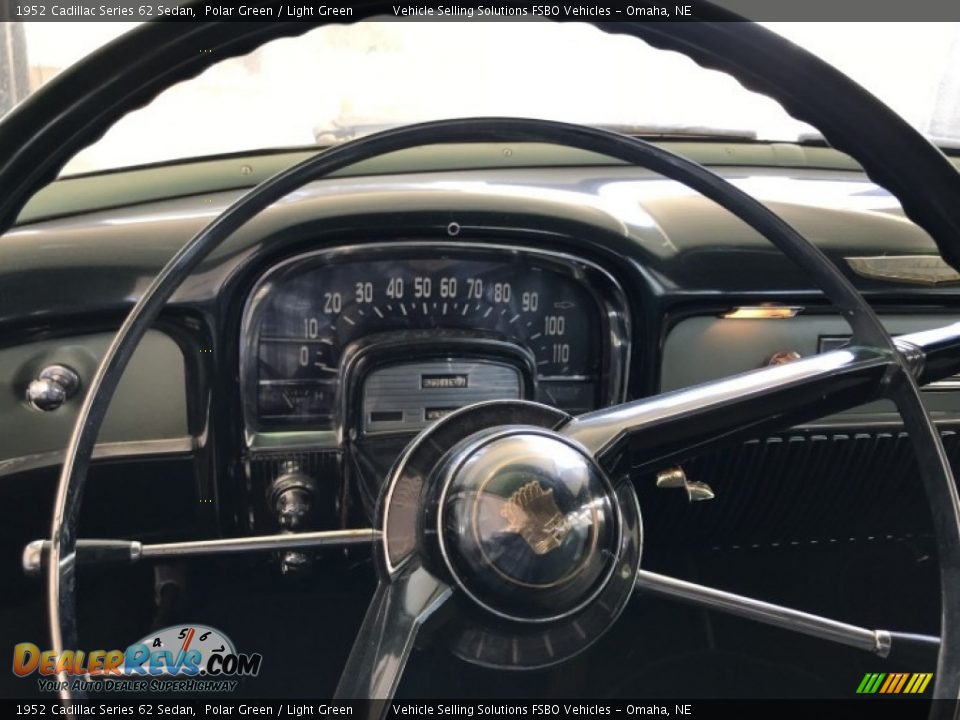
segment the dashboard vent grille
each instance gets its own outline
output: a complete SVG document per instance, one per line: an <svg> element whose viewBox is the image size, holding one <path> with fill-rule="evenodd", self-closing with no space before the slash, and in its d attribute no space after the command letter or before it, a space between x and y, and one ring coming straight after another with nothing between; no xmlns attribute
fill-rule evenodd
<svg viewBox="0 0 960 720"><path fill-rule="evenodd" d="M714 500L690 504L684 493L655 488L654 476L639 477L638 488L648 543L695 546L765 546L787 544L850 542L930 533L929 513L913 450L906 433L896 430L863 431L813 429L792 431L746 442L735 448L707 453L682 464L690 480L707 482L717 494ZM960 467L960 436L952 429L941 429L941 435L955 473Z"/></svg>

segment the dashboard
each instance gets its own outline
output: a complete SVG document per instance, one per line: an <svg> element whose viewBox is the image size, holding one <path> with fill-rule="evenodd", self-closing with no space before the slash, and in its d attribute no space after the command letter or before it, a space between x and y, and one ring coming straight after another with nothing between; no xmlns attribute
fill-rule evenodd
<svg viewBox="0 0 960 720"><path fill-rule="evenodd" d="M801 272L756 234L696 194L626 166L572 166L377 173L313 183L238 230L174 295L114 398L93 469L92 488L110 468L124 479L103 492L151 497L122 518L106 511L90 531L105 537L128 534L264 533L368 525L390 466L420 430L456 409L476 402L512 398L535 400L572 415L760 367L776 354L810 355L850 332ZM51 486L85 386L125 310L168 257L238 196L233 189L35 221L7 234L0 248L8 292L0 308L0 368L10 387L0 398L0 480L42 475ZM771 517L787 513L799 497L812 508L836 486L850 487L850 467L868 468L862 494L850 490L851 511L823 513L840 527L811 523L801 531L815 537L850 530L867 515L857 509L880 488L903 493L894 471L910 461L894 409L881 403L683 463L690 477L716 489L710 512L656 486L650 478L636 478L650 536L663 544L753 542L761 516L742 517L743 494L772 474L780 485L763 487ZM728 178L764 201L822 248L870 299L894 334L943 325L960 316L955 286L859 275L846 258L931 254L932 242L859 173L850 170L747 167L722 170ZM52 412L38 412L23 401L26 388L46 365L73 366L82 380L76 396ZM925 393L951 453L959 453L960 381ZM738 319L733 309L773 306L790 309L782 318ZM815 478L787 472L808 462L821 463ZM888 533L901 519L890 519L890 527L863 526L863 534ZM309 559L280 558L286 570ZM785 530L777 525L767 533L776 541Z"/></svg>

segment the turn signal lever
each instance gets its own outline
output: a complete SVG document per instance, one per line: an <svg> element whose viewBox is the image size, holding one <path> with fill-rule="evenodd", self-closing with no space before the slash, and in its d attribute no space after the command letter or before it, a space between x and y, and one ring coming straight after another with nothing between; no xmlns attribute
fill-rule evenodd
<svg viewBox="0 0 960 720"><path fill-rule="evenodd" d="M76 545L76 565L131 564L141 559L143 546L138 541L90 539L92 540L79 540ZM22 558L23 571L29 576L38 576L48 563L50 544L50 540L34 540L25 547Z"/></svg>
<svg viewBox="0 0 960 720"><path fill-rule="evenodd" d="M132 564L141 560L162 559L261 551L272 551L369 543L381 539L381 532L373 529L349 529L341 530L295 533L157 544L142 544L138 541L85 539L76 541L76 565L109 564ZM35 540L27 545L23 552L22 565L27 576L38 576L47 565L50 545L50 540Z"/></svg>

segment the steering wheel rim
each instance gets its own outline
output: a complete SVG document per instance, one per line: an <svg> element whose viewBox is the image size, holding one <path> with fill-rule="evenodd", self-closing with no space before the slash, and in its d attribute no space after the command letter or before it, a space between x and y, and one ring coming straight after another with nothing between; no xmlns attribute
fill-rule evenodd
<svg viewBox="0 0 960 720"><path fill-rule="evenodd" d="M900 200L907 215L930 232L945 257L957 266L960 253L952 243L960 229L960 209L955 202L960 177L937 150L881 103L822 61L762 28L723 23L594 23L607 30L641 37L657 47L681 51L703 65L730 73L745 85L773 97L797 118L815 124L833 146L850 154L863 165L871 179L891 190ZM12 224L20 208L40 184L53 179L66 160L99 135L108 124L178 80L185 79L226 56L245 52L273 37L301 33L318 22L297 25L205 23L182 33L182 26L151 23L55 80L8 116L0 126L6 154L0 156L0 185L13 190L0 199L0 228ZM925 423L924 433L913 438L925 444L920 462L946 468L942 446L922 406L914 381L893 383L891 393L909 422ZM946 552L941 555L941 585L960 583L960 543L956 530L958 518L956 490L951 486L944 502L932 509L939 538L946 538ZM957 687L960 668L954 658L938 673L935 693L942 697L942 687ZM389 11L386 2L362 2L357 7L356 19ZM957 627L960 610L955 603L944 602L942 627ZM137 48L138 63L116 62L117 58L130 58L129 48ZM176 53L182 60L175 65L155 64ZM61 559L58 537L53 538L53 557ZM813 75L819 82L797 82L805 73ZM884 153L870 152L881 141L887 142ZM917 181L932 178L932 187ZM939 469L927 466L925 476Z"/></svg>
<svg viewBox="0 0 960 720"><path fill-rule="evenodd" d="M125 366L137 344L179 284L216 247L253 216L302 185L348 165L385 153L429 143L481 141L533 141L558 143L640 165L697 190L743 220L806 269L852 325L854 344L870 348L883 361L882 370L892 398L896 400L916 446L933 513L939 507L956 508L956 490L940 439L922 404L909 361L883 328L874 312L843 274L823 254L765 206L706 169L649 143L601 130L538 120L490 118L434 122L390 130L333 148L271 178L244 195L182 248L148 287L116 335L90 385L66 454L53 521L47 591L54 650L69 646L76 636L75 593L75 550L77 521L86 473L99 426ZM571 436L598 460L622 436L609 434L609 420L635 403L584 415L566 425ZM935 697L957 697L960 678L951 671L960 650L949 638L950 627L943 624ZM937 527L942 561L942 600L945 612L958 604L960 585L948 581L945 568L953 567L956 529L942 523ZM420 619L412 616L400 653L397 675L377 692L392 694ZM432 607L443 599L444 587L435 586L425 593ZM384 626L390 618L371 605L372 621ZM397 604L386 595L386 607ZM595 437L598 430L604 437L601 443Z"/></svg>

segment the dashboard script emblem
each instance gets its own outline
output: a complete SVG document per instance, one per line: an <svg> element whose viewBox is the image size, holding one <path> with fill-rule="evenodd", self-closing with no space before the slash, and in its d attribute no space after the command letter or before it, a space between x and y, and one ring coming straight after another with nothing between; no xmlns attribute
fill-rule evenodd
<svg viewBox="0 0 960 720"><path fill-rule="evenodd" d="M520 534L536 555L543 555L559 547L570 529L569 524L555 502L552 489L546 490L536 481L531 481L513 493L501 510L501 516L508 522L507 531Z"/></svg>

